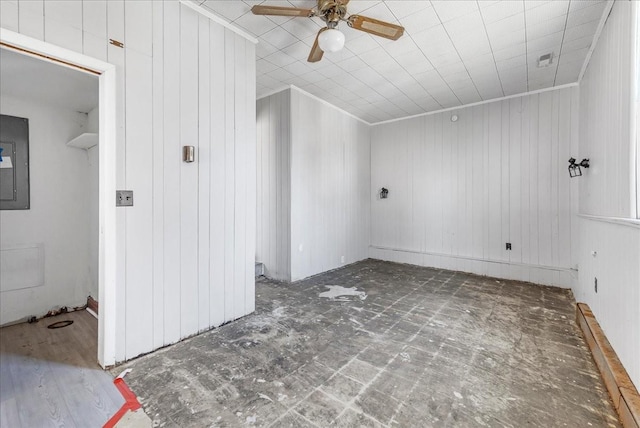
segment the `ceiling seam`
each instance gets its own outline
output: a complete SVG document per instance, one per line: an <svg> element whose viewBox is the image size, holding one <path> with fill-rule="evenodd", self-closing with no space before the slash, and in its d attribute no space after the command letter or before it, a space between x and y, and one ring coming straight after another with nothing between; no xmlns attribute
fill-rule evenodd
<svg viewBox="0 0 640 428"><path fill-rule="evenodd" d="M569 13L571 1L570 0L567 4L567 9L564 30L563 28L563 33L562 38L560 44L560 49L558 55L558 61L556 64L556 68L554 76L553 85L555 86L557 78L558 71L559 65L559 61L561 57L563 48L564 39L566 34L569 17Z"/></svg>
<svg viewBox="0 0 640 428"><path fill-rule="evenodd" d="M578 83L580 83L585 73L598 41L607 22L612 11L615 0L608 0L608 2L601 18L599 24L584 62L578 77Z"/></svg>
<svg viewBox="0 0 640 428"><path fill-rule="evenodd" d="M443 28L457 55L464 67L466 72L476 91L481 100L482 98L479 92L477 87L470 74L466 65L459 52L446 27L442 21L441 21ZM452 88L450 88L454 93L462 105L463 103L458 96ZM435 11L435 7L434 10L439 19L440 19L436 9ZM478 5L478 9L480 9L479 7ZM445 81L447 84L449 83ZM477 6L477 0L476 1ZM486 27L485 30L486 32Z"/></svg>
<svg viewBox="0 0 640 428"><path fill-rule="evenodd" d="M394 61L399 66L421 87L422 87L425 91L439 106L444 108L444 106L438 102L435 98L424 85L417 80L403 65L399 63L395 57L389 55ZM420 51L424 58L435 71L433 63L429 60L427 56L418 45L413 38L410 33L407 32L406 35L414 44ZM410 98L410 97L406 92L391 82L390 83L395 87L419 108L423 108ZM399 19L391 9L384 3L386 8L396 20L399 24L400 23ZM377 39L374 39L380 47L384 48ZM395 105L399 108L403 109L399 106Z"/></svg>
<svg viewBox="0 0 640 428"><path fill-rule="evenodd" d="M248 32L240 28L206 9L202 6L189 0L179 0L180 3L190 8L200 14L221 25L225 27L255 44L258 44L258 39L249 34Z"/></svg>
<svg viewBox="0 0 640 428"><path fill-rule="evenodd" d="M496 74L500 83L502 95L504 96L505 94L504 88L500 74L497 65L493 48L486 26L485 18L479 5L479 0L475 0L480 14L487 39L490 48L495 70L496 70ZM525 47L526 45L526 15L524 19L525 23ZM523 7L524 9L524 4Z"/></svg>
<svg viewBox="0 0 640 428"><path fill-rule="evenodd" d="M405 117L392 119L384 121L372 123L371 125L379 125L403 120L432 115L445 112L459 110L467 108L506 100L516 98L524 97L541 93L561 90L572 87L576 87L580 84L577 82L573 82L567 84L545 88L501 97L453 107L446 108L439 110L427 112Z"/></svg>
<svg viewBox="0 0 640 428"><path fill-rule="evenodd" d="M529 91L529 70L528 51L528 47L527 24L527 9L525 5L525 0L522 0L523 4L524 23L525 39L525 56L526 78L526 90Z"/></svg>
<svg viewBox="0 0 640 428"><path fill-rule="evenodd" d="M462 102L457 95L450 86L448 82L444 79L439 70L435 67L434 68L434 69L438 75L443 81L456 98L461 105L463 104ZM433 5L433 2L430 0L431 7L433 8L435 14L440 22L440 26L441 24L444 29L444 24L438 13L436 9ZM428 60L427 54L426 56L422 50L419 45L418 47ZM441 103L436 100L442 107L445 107L440 104ZM450 37L449 40L451 41ZM447 35L448 37L448 32ZM455 50L455 45L454 48Z"/></svg>

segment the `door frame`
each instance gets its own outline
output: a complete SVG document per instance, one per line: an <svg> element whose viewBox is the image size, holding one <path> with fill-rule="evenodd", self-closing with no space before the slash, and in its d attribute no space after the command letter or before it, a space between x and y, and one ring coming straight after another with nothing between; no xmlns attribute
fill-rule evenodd
<svg viewBox="0 0 640 428"><path fill-rule="evenodd" d="M115 205L116 173L116 66L100 60L39 40L14 32L0 28L0 47L84 72L98 75L99 81L99 230L99 258L98 279L100 308L98 318L98 362L104 368L115 364L116 346L116 227L116 209Z"/></svg>

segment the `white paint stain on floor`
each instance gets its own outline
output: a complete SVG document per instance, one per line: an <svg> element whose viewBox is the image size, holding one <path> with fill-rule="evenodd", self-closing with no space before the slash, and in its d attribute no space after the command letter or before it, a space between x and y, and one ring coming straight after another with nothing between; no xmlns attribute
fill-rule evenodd
<svg viewBox="0 0 640 428"><path fill-rule="evenodd" d="M347 297L353 296L361 300L365 300L367 298L367 294L363 291L358 291L356 287L352 287L348 288L337 285L325 285L329 290L319 294L319 297L323 297L328 298L332 300L344 301L348 301Z"/></svg>
<svg viewBox="0 0 640 428"><path fill-rule="evenodd" d="M258 393L258 396L263 399L267 400L271 402L273 402L273 400L267 395L266 394Z"/></svg>
<svg viewBox="0 0 640 428"><path fill-rule="evenodd" d="M275 317L283 317L285 314L286 307L277 307L279 308L275 308L272 312L272 315Z"/></svg>

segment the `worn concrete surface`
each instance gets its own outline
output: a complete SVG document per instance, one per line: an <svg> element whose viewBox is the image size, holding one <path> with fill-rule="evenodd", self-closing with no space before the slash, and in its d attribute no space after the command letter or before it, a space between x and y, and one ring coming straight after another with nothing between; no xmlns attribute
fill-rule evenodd
<svg viewBox="0 0 640 428"><path fill-rule="evenodd" d="M119 422L115 424L115 428L153 428L153 423L147 414L141 409L134 411L129 411L121 418Z"/></svg>
<svg viewBox="0 0 640 428"><path fill-rule="evenodd" d="M257 313L125 365L134 369L126 378L156 426L198 427L219 426L276 426L280 427L333 426L349 427L372 426L416 427L444 426L573 427L620 426L615 413L588 350L574 321L574 303L569 291L518 282L480 277L468 274L369 260L289 285L261 279L257 284Z"/></svg>

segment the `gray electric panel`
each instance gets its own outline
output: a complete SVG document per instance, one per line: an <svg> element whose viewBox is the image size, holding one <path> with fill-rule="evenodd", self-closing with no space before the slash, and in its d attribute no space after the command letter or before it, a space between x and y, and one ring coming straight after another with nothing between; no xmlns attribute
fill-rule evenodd
<svg viewBox="0 0 640 428"><path fill-rule="evenodd" d="M3 150L0 154L2 161L0 165L0 210L22 210L30 208L29 184L29 134L28 119L4 115L0 115L0 146Z"/></svg>

